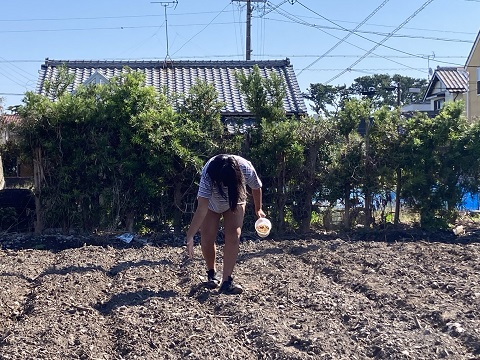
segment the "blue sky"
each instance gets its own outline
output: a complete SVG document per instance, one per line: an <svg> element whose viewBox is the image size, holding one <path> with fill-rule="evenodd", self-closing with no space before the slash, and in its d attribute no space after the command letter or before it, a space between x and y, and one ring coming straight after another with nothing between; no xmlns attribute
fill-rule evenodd
<svg viewBox="0 0 480 360"><path fill-rule="evenodd" d="M306 91L311 83L327 83L333 85L350 85L356 77L380 73L398 74L419 78L429 78L428 69L440 66L463 66L479 30L480 0L341 0L331 1L309 0L272 0L254 3L251 33L252 60L279 59L289 58L297 75L301 91ZM0 18L0 94L4 107L21 103L24 91L35 90L39 71L46 58L61 60L163 59L182 60L245 60L246 1L214 0L179 0L175 7L174 1L126 0L105 0L59 1L16 0L2 3Z"/></svg>

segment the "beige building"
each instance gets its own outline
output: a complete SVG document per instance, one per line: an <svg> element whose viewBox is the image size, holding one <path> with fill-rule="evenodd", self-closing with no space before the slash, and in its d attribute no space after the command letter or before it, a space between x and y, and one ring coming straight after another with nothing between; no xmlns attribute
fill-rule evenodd
<svg viewBox="0 0 480 360"><path fill-rule="evenodd" d="M466 112L467 116L470 121L476 121L480 120L480 31L476 38L466 62L465 67L468 74L468 90L465 101L466 103Z"/></svg>

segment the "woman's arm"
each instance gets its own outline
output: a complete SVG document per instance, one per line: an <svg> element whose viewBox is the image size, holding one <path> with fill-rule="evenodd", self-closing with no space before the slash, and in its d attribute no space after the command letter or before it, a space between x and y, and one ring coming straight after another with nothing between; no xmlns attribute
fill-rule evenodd
<svg viewBox="0 0 480 360"><path fill-rule="evenodd" d="M193 238L201 226L203 222L208 211L208 207L209 199L201 197L198 197L197 202L198 202L197 207L188 230L186 236L187 254L192 260L194 251L193 250L194 246L193 242Z"/></svg>
<svg viewBox="0 0 480 360"><path fill-rule="evenodd" d="M260 188L256 189L252 189L252 195L255 207L255 213L258 218L265 217L267 217L266 216L262 209L262 189Z"/></svg>

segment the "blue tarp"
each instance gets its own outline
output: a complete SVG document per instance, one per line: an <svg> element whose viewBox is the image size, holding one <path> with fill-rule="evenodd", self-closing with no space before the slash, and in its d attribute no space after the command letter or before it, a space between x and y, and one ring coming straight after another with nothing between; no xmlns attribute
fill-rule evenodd
<svg viewBox="0 0 480 360"><path fill-rule="evenodd" d="M474 194L468 193L464 195L463 199L462 204L460 207L461 209L470 210L480 210L480 206L479 201L480 194Z"/></svg>

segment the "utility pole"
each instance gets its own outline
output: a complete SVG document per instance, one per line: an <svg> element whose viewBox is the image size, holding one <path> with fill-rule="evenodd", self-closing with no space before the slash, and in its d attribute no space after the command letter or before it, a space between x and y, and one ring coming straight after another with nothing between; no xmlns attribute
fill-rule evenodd
<svg viewBox="0 0 480 360"><path fill-rule="evenodd" d="M251 0L247 0L247 10L246 31L246 60L250 60L251 58L251 51L252 53L251 46L251 17L252 13Z"/></svg>
<svg viewBox="0 0 480 360"><path fill-rule="evenodd" d="M251 27L252 7L251 3L260 2L266 2L266 0L233 0L231 1L242 2L246 2L247 9L246 16L246 60L251 60Z"/></svg>

